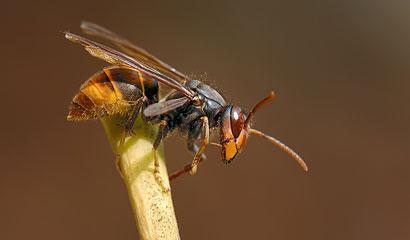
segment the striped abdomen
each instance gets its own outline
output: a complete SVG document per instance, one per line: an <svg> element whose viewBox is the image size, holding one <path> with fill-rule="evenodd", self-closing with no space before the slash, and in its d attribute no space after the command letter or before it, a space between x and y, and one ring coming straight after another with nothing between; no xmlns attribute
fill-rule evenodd
<svg viewBox="0 0 410 240"><path fill-rule="evenodd" d="M97 119L106 116L117 115L121 117L123 116L127 117L130 113L132 107L143 95L141 83L143 83L144 90L149 103L153 103L158 101L158 85L156 81L140 73L134 69L122 66L111 66L93 75L80 87L80 91L74 97L70 105L67 119L79 121L82 120Z"/></svg>

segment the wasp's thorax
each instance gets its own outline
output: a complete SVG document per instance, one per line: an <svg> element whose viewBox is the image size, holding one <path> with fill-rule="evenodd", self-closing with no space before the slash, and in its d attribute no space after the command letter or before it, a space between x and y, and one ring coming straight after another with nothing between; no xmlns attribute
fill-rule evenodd
<svg viewBox="0 0 410 240"><path fill-rule="evenodd" d="M230 163L241 150L245 144L248 136L248 128L245 115L239 107L228 105L223 111L221 117L221 121L220 142L222 146L222 154L221 159L226 163Z"/></svg>

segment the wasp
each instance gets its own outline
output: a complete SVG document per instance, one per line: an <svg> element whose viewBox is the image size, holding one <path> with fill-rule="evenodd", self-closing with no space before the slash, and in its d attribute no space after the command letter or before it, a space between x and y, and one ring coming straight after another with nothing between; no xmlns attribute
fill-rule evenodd
<svg viewBox="0 0 410 240"><path fill-rule="evenodd" d="M85 33L110 41L119 47L122 51L116 50L88 39L65 31L65 36L68 40L80 44L93 56L103 60L113 65L95 74L82 85L79 92L74 98L71 103L68 116L68 120L81 120L96 119L107 116L120 116L124 121L124 133L130 132L138 115L142 113L143 120L152 124L159 124L158 132L153 145L154 156L159 144L170 134L177 131L186 136L187 148L194 156L192 160L180 170L170 175L170 180L187 173L195 174L199 165L206 157L204 153L207 146L217 146L221 151L221 158L223 163L228 164L241 152L251 134L264 138L285 152L299 164L307 172L308 167L301 157L295 152L277 139L251 127L251 122L256 112L265 104L276 96L273 91L254 106L250 112L246 113L239 106L226 102L224 98L217 90L201 81L192 79L131 42L125 38L99 25L87 22L82 22L81 27ZM169 190L160 176L158 159L154 157L154 177L164 192ZM158 95L159 83L172 89L163 99L159 100ZM216 140L211 140L211 134L218 136Z"/></svg>

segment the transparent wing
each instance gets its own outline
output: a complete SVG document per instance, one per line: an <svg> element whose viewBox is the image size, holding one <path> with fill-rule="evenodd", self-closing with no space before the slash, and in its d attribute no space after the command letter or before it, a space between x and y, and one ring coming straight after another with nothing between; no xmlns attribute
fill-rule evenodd
<svg viewBox="0 0 410 240"><path fill-rule="evenodd" d="M182 106L189 101L188 100L187 98L178 98L176 99L172 99L165 101L152 104L145 108L143 112L144 116L148 117L152 117L160 115L165 113Z"/></svg>
<svg viewBox="0 0 410 240"><path fill-rule="evenodd" d="M80 36L67 32L66 31L65 36L68 40L73 42L78 43L84 46L85 50L89 52L93 56L101 59L113 64L125 65L134 68L139 71L145 74L174 89L178 91L190 100L193 100L195 93L190 89L185 86L180 82L166 75L160 71L125 54L101 44Z"/></svg>
<svg viewBox="0 0 410 240"><path fill-rule="evenodd" d="M125 52L136 59L151 66L169 76L178 80L183 81L187 80L188 78L186 75L178 71L174 68L159 59L144 49L137 46L127 39L101 26L94 23L84 21L81 25L82 30L87 34L95 36L111 41L119 47Z"/></svg>

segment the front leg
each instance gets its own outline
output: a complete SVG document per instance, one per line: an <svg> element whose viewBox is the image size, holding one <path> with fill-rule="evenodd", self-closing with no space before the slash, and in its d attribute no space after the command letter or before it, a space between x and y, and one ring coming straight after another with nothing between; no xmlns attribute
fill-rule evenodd
<svg viewBox="0 0 410 240"><path fill-rule="evenodd" d="M202 125L202 131L203 137L199 140L201 140L201 144L199 150L197 151L191 164L191 168L190 173L192 175L196 174L199 162L201 161L203 152L205 151L206 147L209 143L209 124L208 117L206 116L204 116L200 118L200 122Z"/></svg>
<svg viewBox="0 0 410 240"><path fill-rule="evenodd" d="M205 159L205 155L204 152L206 147L209 143L209 126L208 117L204 116L199 119L199 121L194 124L199 124L195 127L201 128L200 133L201 137L198 139L202 142L201 143L199 147L195 144L193 143L194 139L192 138L188 138L188 148L190 151L195 150L195 154L194 158L191 163L190 163L186 165L180 170L173 173L169 176L169 180L172 180L184 174L189 172L192 175L196 173L198 169L198 164Z"/></svg>
<svg viewBox="0 0 410 240"><path fill-rule="evenodd" d="M193 154L194 157L195 155L199 150L200 148L196 143L195 144L193 140L189 139L187 143L187 148L189 152ZM203 153L201 156L202 162L202 160L206 160L207 156Z"/></svg>
<svg viewBox="0 0 410 240"><path fill-rule="evenodd" d="M174 179L191 171L192 167L192 161L191 161L187 164L181 169L170 174L169 179L170 181ZM196 144L194 143L194 139L190 138L189 138L187 143L187 147L190 152L195 156L198 151L199 151L200 147ZM206 160L206 157L204 153L203 153L198 163L200 163L204 160Z"/></svg>

